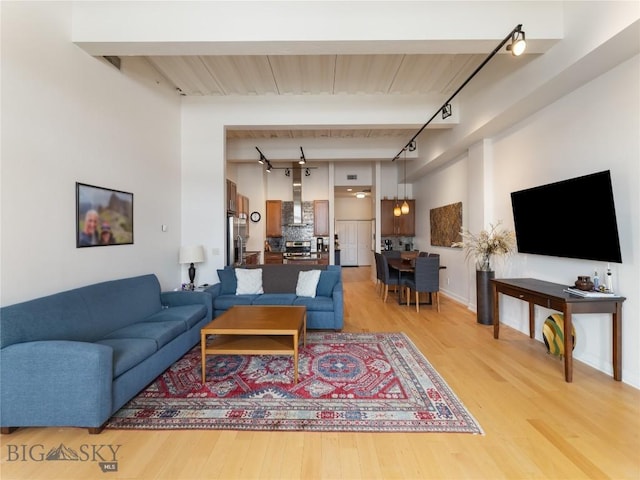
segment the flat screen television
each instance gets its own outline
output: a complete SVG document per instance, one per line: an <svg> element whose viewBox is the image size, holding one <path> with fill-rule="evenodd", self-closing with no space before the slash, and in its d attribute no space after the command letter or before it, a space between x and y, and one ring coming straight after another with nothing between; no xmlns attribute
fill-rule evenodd
<svg viewBox="0 0 640 480"><path fill-rule="evenodd" d="M512 206L518 252L552 256L622 263L611 179L609 170L514 192L511 193Z"/></svg>

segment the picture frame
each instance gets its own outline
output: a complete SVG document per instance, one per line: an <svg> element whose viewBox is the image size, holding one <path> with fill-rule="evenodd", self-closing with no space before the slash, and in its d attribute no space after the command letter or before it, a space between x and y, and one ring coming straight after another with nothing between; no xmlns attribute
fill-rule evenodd
<svg viewBox="0 0 640 480"><path fill-rule="evenodd" d="M76 182L76 248L82 248L100 246L125 245L134 243L134 236L133 193Z"/></svg>
<svg viewBox="0 0 640 480"><path fill-rule="evenodd" d="M454 243L462 242L461 229L462 231L462 202L455 203L432 209L430 211L431 246L435 246L452 247Z"/></svg>

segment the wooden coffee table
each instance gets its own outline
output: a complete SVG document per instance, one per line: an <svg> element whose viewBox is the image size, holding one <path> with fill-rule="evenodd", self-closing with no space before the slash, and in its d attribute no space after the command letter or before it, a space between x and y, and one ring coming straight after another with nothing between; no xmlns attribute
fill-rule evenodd
<svg viewBox="0 0 640 480"><path fill-rule="evenodd" d="M202 383L206 382L206 355L234 354L257 355L292 355L294 360L294 383L298 382L298 345L301 336L306 346L306 306L234 306L201 329ZM215 335L215 337L207 342L207 335Z"/></svg>

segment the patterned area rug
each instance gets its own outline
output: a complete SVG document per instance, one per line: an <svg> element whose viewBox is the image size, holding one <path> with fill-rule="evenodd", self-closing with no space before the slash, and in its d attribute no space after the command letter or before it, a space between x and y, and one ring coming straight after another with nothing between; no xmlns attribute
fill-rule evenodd
<svg viewBox="0 0 640 480"><path fill-rule="evenodd" d="M403 432L450 432L482 434L481 428L444 381L405 334L399 333L362 334L358 333L326 333L310 332L307 336L307 345L299 351L299 383L293 384L293 357L225 355L207 357L207 382L202 385L200 346L195 347L110 419L106 428L119 429L223 429L246 430Z"/></svg>

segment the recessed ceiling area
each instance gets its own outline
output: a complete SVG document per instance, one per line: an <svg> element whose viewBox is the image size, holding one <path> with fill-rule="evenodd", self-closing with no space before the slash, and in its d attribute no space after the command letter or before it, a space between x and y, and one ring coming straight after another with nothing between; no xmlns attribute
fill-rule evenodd
<svg viewBox="0 0 640 480"><path fill-rule="evenodd" d="M363 200L371 198L371 186L334 186L334 198L357 198L356 195L358 192L364 194Z"/></svg>

